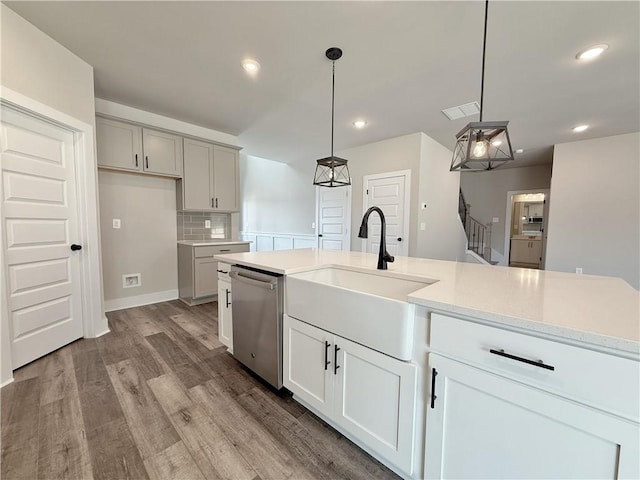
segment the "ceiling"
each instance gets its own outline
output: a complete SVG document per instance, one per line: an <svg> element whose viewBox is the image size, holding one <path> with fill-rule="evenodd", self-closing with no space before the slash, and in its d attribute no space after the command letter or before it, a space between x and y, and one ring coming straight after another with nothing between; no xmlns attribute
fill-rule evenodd
<svg viewBox="0 0 640 480"><path fill-rule="evenodd" d="M452 150L457 132L478 115L450 122L441 109L479 100L484 1L413 2L241 2L9 2L4 4L95 67L95 96L238 136L245 153L282 162L311 161L330 153L331 62L323 56L327 47L339 46L345 53L336 64L336 151L421 130ZM508 120L513 147L525 149L512 166L551 163L553 144L640 131L640 2L494 1L489 4L484 120ZM588 63L575 60L576 53L584 48L603 42L611 47L599 58ZM247 76L240 64L245 57L254 58L263 66L256 77ZM367 128L357 131L351 124L357 117L368 120ZM571 127L585 123L591 126L585 133L574 134Z"/></svg>

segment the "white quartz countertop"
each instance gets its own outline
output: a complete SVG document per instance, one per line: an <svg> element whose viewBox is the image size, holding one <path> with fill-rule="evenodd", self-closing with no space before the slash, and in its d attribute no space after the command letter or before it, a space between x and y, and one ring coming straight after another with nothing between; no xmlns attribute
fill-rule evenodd
<svg viewBox="0 0 640 480"><path fill-rule="evenodd" d="M177 242L178 244L190 246L210 246L225 245L229 245L250 244L250 241L234 240L225 240L221 239L219 240L210 240L206 241L194 240L182 240Z"/></svg>
<svg viewBox="0 0 640 480"><path fill-rule="evenodd" d="M640 358L640 293L620 278L584 275L509 267L492 266L408 257L396 257L395 263L389 263L386 271L376 271L377 255L358 252L343 252L312 248L280 251L226 254L216 255L216 259L287 275L331 266L395 277L428 281L433 284L409 294L407 301L435 311L474 318L486 323L516 328L601 349L611 349L635 358Z"/></svg>

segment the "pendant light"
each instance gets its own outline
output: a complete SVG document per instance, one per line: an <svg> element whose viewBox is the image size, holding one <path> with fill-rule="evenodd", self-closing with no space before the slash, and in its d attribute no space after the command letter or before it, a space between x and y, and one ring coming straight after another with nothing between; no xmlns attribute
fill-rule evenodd
<svg viewBox="0 0 640 480"><path fill-rule="evenodd" d="M332 61L333 70L332 73L332 96L331 119L331 155L322 159L318 159L313 184L317 186L332 187L346 186L351 184L351 179L347 165L347 160L334 156L334 115L335 93L335 61L341 58L342 54L342 49L333 47L326 50L325 54L328 59Z"/></svg>
<svg viewBox="0 0 640 480"><path fill-rule="evenodd" d="M493 121L489 122L483 121L483 111L485 64L487 31L488 7L489 0L485 1L484 31L482 61L482 72L480 106L480 117L479 122L471 122L455 136L457 140L450 169L452 171L477 171L492 170L510 161L515 160L507 128L509 121Z"/></svg>

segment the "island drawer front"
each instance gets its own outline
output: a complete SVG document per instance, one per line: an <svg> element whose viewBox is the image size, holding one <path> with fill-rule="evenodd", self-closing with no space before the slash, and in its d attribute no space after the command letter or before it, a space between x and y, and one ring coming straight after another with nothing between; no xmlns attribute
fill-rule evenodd
<svg viewBox="0 0 640 480"><path fill-rule="evenodd" d="M194 246L194 254L195 258L210 257L218 254L248 252L248 245L241 244L239 245L230 245L208 246Z"/></svg>
<svg viewBox="0 0 640 480"><path fill-rule="evenodd" d="M505 330L439 314L433 313L431 317L430 347L432 351L461 361L470 365L490 371L571 399L597 407L637 422L640 421L640 362L528 335ZM544 362L545 369L538 361ZM535 364L525 363L529 360Z"/></svg>
<svg viewBox="0 0 640 480"><path fill-rule="evenodd" d="M229 272L230 270L231 265L226 263L220 262L218 262L217 270L218 274L218 279L221 280L225 280L230 282Z"/></svg>

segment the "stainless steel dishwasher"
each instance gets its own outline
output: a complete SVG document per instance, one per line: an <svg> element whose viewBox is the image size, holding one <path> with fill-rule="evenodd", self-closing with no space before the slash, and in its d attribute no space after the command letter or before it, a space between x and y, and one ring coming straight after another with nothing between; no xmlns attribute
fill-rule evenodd
<svg viewBox="0 0 640 480"><path fill-rule="evenodd" d="M282 388L282 326L283 304L283 279L282 275L241 266L233 265L230 270L232 298L233 352L235 358L266 381L278 389Z"/></svg>

